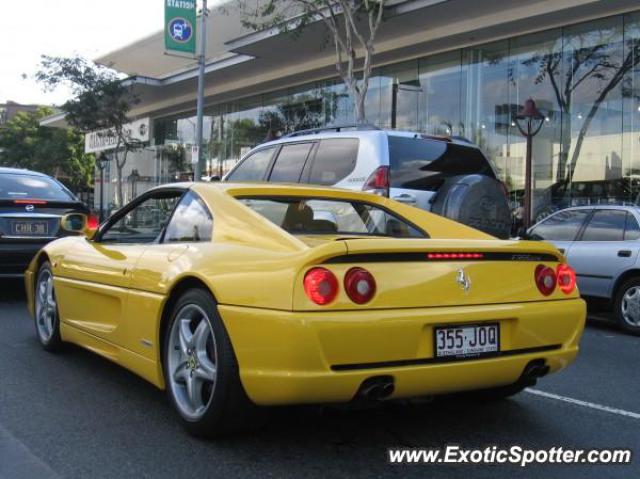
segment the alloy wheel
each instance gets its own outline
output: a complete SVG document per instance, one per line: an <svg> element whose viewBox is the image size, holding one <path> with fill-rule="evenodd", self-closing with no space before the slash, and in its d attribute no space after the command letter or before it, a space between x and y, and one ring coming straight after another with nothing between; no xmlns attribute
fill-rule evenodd
<svg viewBox="0 0 640 479"><path fill-rule="evenodd" d="M189 420L198 420L205 414L213 396L217 378L217 347L210 320L205 311L199 306L195 304L187 304L179 310L172 325L167 345L168 351L168 377L172 395L181 414Z"/></svg>
<svg viewBox="0 0 640 479"><path fill-rule="evenodd" d="M629 325L635 327L640 327L640 286L633 286L624 292L621 303L621 311L624 321Z"/></svg>
<svg viewBox="0 0 640 479"><path fill-rule="evenodd" d="M53 276L50 270L44 269L41 273L37 284L35 298L36 326L38 334L42 342L46 343L50 341L55 331L55 327L57 316L57 306L53 281Z"/></svg>

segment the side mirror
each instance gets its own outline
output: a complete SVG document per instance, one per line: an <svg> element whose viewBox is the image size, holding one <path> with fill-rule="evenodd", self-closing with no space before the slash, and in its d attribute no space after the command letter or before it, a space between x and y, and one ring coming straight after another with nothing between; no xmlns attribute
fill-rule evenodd
<svg viewBox="0 0 640 479"><path fill-rule="evenodd" d="M88 216L81 213L70 213L63 216L60 221L60 225L63 230L72 233L81 234L85 235L88 239L92 239L95 235L99 226L97 218L92 215Z"/></svg>
<svg viewBox="0 0 640 479"><path fill-rule="evenodd" d="M210 182L217 182L221 181L221 177L217 175L213 175L215 176L211 176L209 179Z"/></svg>

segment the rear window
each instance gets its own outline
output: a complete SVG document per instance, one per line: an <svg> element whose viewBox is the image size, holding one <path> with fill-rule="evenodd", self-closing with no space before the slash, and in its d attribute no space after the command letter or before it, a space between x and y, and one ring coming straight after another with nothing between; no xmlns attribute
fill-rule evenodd
<svg viewBox="0 0 640 479"><path fill-rule="evenodd" d="M35 199L62 201L73 201L76 199L61 184L51 178L32 175L22 174L5 173L0 175L0 200Z"/></svg>
<svg viewBox="0 0 640 479"><path fill-rule="evenodd" d="M438 189L446 179L458 175L481 174L495 178L495 174L488 161L478 149L441 141L418 138L391 136L388 137L390 168L390 183L392 187L432 191Z"/></svg>
<svg viewBox="0 0 640 479"><path fill-rule="evenodd" d="M359 144L359 140L352 138L321 139L318 146L311 169L309 179L309 183L323 185L332 185L340 181L352 172L355 167L357 159Z"/></svg>
<svg viewBox="0 0 640 479"><path fill-rule="evenodd" d="M310 235L364 235L406 238L427 238L426 234L405 220L387 211L372 204L356 201L315 198L306 198L252 197L250 198L239 198L239 201L291 234Z"/></svg>

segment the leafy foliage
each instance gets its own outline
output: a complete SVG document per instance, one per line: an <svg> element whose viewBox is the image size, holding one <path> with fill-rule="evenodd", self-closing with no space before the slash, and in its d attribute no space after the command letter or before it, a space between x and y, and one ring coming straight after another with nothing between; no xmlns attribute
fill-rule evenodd
<svg viewBox="0 0 640 479"><path fill-rule="evenodd" d="M102 130L109 130L117 137L117 144L114 153L117 177L117 193L116 204L123 205L123 169L126 163L128 153L141 147L140 143L130 139L124 127L130 121L128 114L132 106L138 103L139 99L130 85L123 82L118 73L111 69L94 63L78 56L69 58L42 56L40 69L35 76L37 81L44 85L45 89L52 90L62 85L68 85L75 96L63 104L61 108L65 114L66 122L83 132Z"/></svg>
<svg viewBox="0 0 640 479"><path fill-rule="evenodd" d="M46 173L59 179L73 190L77 191L90 187L92 182L92 174L94 170L94 155L84 153L84 137L80 132L72 128L61 129L44 127L40 126L40 119L53 114L53 109L44 107L33 113L21 112L0 128L0 165L21 168L25 168Z"/></svg>
<svg viewBox="0 0 640 479"><path fill-rule="evenodd" d="M360 123L366 121L365 100L369 85L377 33L382 22L386 0L267 0L263 2L252 0L234 0L234 5L240 13L241 21L244 27L257 31L273 28L299 36L305 28L319 23L325 26L325 32L335 47L335 67L348 90L353 103L357 121Z"/></svg>

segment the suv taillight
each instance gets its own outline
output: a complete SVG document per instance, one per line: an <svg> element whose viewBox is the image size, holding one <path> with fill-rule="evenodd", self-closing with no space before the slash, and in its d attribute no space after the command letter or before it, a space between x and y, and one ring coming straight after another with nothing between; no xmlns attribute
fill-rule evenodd
<svg viewBox="0 0 640 479"><path fill-rule="evenodd" d="M389 197L389 166L380 166L373 172L365 182L362 190L383 196Z"/></svg>

